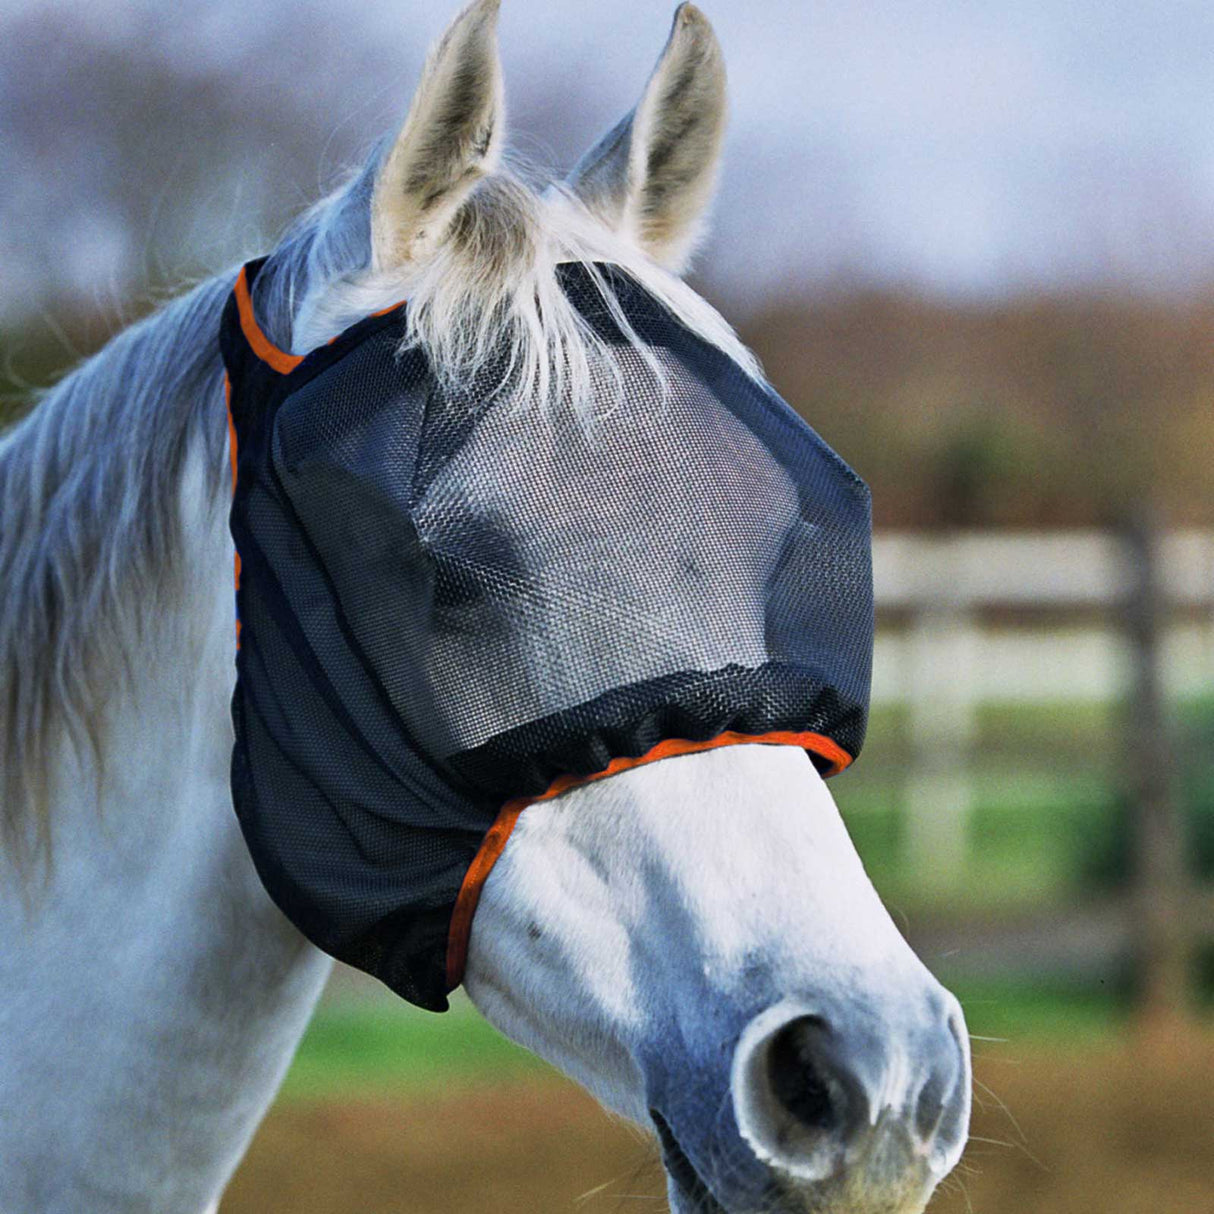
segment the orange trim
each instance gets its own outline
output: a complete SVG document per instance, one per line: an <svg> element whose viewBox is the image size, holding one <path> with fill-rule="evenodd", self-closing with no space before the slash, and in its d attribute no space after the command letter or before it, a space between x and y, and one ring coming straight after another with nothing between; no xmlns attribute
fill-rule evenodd
<svg viewBox="0 0 1214 1214"><path fill-rule="evenodd" d="M373 320L377 317L383 316L387 316L388 312L395 312L397 308L404 306L404 300L397 300L394 304L390 304L386 307L381 307L378 312L369 312L362 318L365 320ZM348 329L342 329L341 333L336 333L330 337L328 344L331 346L343 333L348 333Z"/></svg>
<svg viewBox="0 0 1214 1214"><path fill-rule="evenodd" d="M235 494L237 483L238 458L237 437L231 407L231 385L230 378L225 371L225 402L228 422L229 446L233 494ZM235 589L239 591L241 576L241 556L236 550L234 560L234 573ZM238 616L235 622L236 640L236 649L240 648L241 621Z"/></svg>
<svg viewBox="0 0 1214 1214"><path fill-rule="evenodd" d="M535 796L514 798L504 805L484 839L464 877L450 922L446 966L448 987L453 990L463 979L472 922L484 884L503 850L521 814L528 806L552 799L573 788L667 758L741 744L768 744L796 746L828 760L832 765L824 774L829 777L839 773L852 762L852 756L826 736L811 732L778 731L756 735L727 731L708 740L665 739L640 757L620 757L611 761L605 769L587 776L566 775L557 778L544 793Z"/></svg>
<svg viewBox="0 0 1214 1214"><path fill-rule="evenodd" d="M247 280L246 270L242 266L235 287L235 292L242 331L254 353L264 362L280 373L287 374L303 361L303 356L292 355L276 347L263 333L256 322Z"/></svg>
<svg viewBox="0 0 1214 1214"><path fill-rule="evenodd" d="M231 394L232 390L230 378L225 371L224 387L225 391L225 404L227 413L232 489L234 495L237 485L237 470L238 466L237 439L231 407Z"/></svg>
<svg viewBox="0 0 1214 1214"><path fill-rule="evenodd" d="M405 304L406 300L401 300L386 307L368 314L367 319L376 318L387 315Z"/></svg>
<svg viewBox="0 0 1214 1214"><path fill-rule="evenodd" d="M367 314L364 319L372 319L387 315L399 308L406 302L402 300L382 309ZM332 346L347 330L343 330L329 339L327 345Z"/></svg>

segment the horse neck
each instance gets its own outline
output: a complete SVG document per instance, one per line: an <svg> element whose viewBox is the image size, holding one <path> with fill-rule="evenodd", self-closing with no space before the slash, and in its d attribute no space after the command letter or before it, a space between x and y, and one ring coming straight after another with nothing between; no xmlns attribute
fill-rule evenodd
<svg viewBox="0 0 1214 1214"><path fill-rule="evenodd" d="M0 1118L0 1189L21 1209L203 1211L215 1201L282 1078L328 972L329 961L303 939L270 902L255 875L232 810L228 780L233 659L232 552L222 505L214 502L196 458L183 490L184 592L140 641L137 669L111 697L101 723L100 766L65 749L50 779L53 865L45 884L35 879L23 897L7 873L0 881L0 1074L0 1108L23 1108L22 1118Z"/></svg>

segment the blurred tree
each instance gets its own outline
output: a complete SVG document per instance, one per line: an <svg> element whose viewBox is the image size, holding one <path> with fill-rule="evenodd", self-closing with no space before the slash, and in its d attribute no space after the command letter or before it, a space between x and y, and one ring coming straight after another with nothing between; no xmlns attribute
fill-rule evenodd
<svg viewBox="0 0 1214 1214"><path fill-rule="evenodd" d="M776 386L872 485L878 526L1031 526L1104 525L1137 500L1157 499L1177 526L1214 524L1214 481L1207 456L1214 448L1214 303L1201 299L1174 301L1069 297L1017 298L997 305L957 305L894 294L849 293L768 310L742 326Z"/></svg>

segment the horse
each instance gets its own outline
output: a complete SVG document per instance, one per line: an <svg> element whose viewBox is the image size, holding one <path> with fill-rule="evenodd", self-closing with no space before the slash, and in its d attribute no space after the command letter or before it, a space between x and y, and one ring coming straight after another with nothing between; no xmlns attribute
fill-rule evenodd
<svg viewBox="0 0 1214 1214"><path fill-rule="evenodd" d="M234 674L227 430L216 332L235 271L209 279L128 329L54 387L0 443L0 785L4 846L0 883L0 1205L6 1214L211 1214L280 1084L332 965L282 914L259 882L233 812L229 772ZM823 780L803 749L745 743L673 757L580 786L527 808L483 889L463 980L472 1002L500 1031L564 1070L610 1109L657 1134L673 1212L918 1212L961 1155L969 1127L970 1059L962 1009L907 946L870 883ZM681 277L702 235L720 161L727 95L721 48L702 12L684 3L637 105L561 181L534 181L505 158L502 78L496 39L499 0L472 0L432 50L403 125L339 189L296 220L272 252L253 299L261 329L283 350L308 351L363 316L407 298L411 339L444 377L472 377L506 342L519 393L552 406L610 391L557 298L558 265L610 263L640 284L689 329L756 376L759 369L730 327ZM643 359L623 366L623 398Z"/></svg>

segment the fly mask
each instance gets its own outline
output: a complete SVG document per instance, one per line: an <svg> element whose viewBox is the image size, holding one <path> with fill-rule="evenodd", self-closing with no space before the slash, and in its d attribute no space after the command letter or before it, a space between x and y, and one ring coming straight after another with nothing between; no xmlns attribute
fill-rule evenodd
<svg viewBox="0 0 1214 1214"><path fill-rule="evenodd" d="M284 913L321 949L378 977L408 1001L439 1011L461 978L476 897L525 805L637 764L732 743L763 742L802 746L826 775L842 770L859 752L866 724L873 634L869 495L863 481L770 389L692 333L617 267L560 266L562 288L587 325L613 352L599 412L527 403L498 390L505 367L488 368L481 382L446 387L405 335L405 304L366 318L302 358L276 349L257 326L252 300L262 260L245 266L225 310L220 339L227 375L234 490L230 523L237 550L238 651L232 786L235 808L262 882Z"/></svg>

